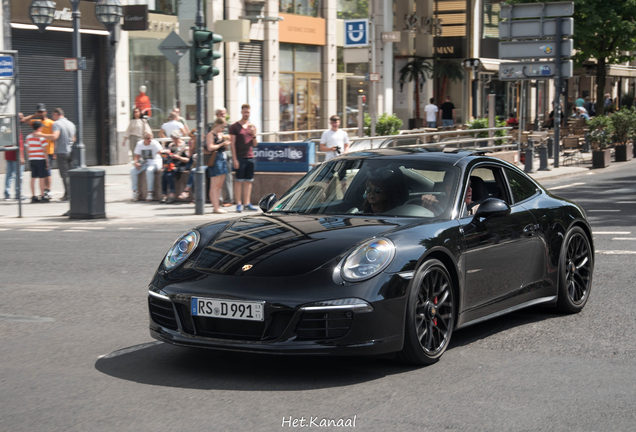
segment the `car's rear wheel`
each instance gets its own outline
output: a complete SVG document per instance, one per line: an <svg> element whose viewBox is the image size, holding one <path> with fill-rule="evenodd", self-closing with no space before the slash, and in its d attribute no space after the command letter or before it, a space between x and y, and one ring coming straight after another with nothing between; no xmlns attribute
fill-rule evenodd
<svg viewBox="0 0 636 432"><path fill-rule="evenodd" d="M400 359L412 364L425 365L435 363L445 351L450 341L455 321L455 301L452 280L444 264L440 260L432 259L425 262L416 273L412 281L407 303L404 346L399 356Z"/></svg>
<svg viewBox="0 0 636 432"><path fill-rule="evenodd" d="M581 311L587 302L591 289L593 270L593 256L588 238L584 231L578 227L574 227L567 234L561 250L559 266L559 282L557 307L564 313L577 313Z"/></svg>

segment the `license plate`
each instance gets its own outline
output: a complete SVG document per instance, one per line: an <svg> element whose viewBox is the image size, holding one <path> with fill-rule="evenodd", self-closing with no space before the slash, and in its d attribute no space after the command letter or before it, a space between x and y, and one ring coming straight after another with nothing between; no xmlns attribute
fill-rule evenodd
<svg viewBox="0 0 636 432"><path fill-rule="evenodd" d="M243 320L263 321L264 309L264 302L255 302L233 301L191 297L191 312L192 316L203 316L219 318Z"/></svg>

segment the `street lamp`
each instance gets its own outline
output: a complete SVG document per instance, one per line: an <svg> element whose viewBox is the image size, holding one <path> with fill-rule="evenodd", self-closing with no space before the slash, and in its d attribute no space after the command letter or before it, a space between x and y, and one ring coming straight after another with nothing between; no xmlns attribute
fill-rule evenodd
<svg viewBox="0 0 636 432"><path fill-rule="evenodd" d="M89 185L96 184L95 179L99 178L103 187L104 170L87 169L85 159L85 146L83 142L82 83L82 69L84 69L81 52L80 20L81 16L79 9L81 0L70 0L72 6L73 30L73 57L77 59L78 67L75 73L75 82L76 138L73 148L74 167L81 169L69 171L71 183L71 209L69 213L71 218L94 218L105 217L103 189L100 194ZM96 15L98 19L112 34L122 15L122 7L118 0L100 0L96 8ZM53 21L55 10L53 3L49 0L33 0L30 9L30 17L33 23L37 25L41 32ZM78 187L73 191L75 183L76 179ZM42 19L45 15L48 19ZM111 39L111 43L116 42Z"/></svg>
<svg viewBox="0 0 636 432"><path fill-rule="evenodd" d="M48 0L34 0L30 6L29 11L30 16L32 21L38 28L40 32L44 32L45 28L53 22L55 13L55 5L52 1Z"/></svg>
<svg viewBox="0 0 636 432"><path fill-rule="evenodd" d="M473 117L476 118L478 109L478 75L477 71L481 63L478 58L471 58L463 60L464 67L471 68L473 73L473 78L471 83L472 103L472 109Z"/></svg>

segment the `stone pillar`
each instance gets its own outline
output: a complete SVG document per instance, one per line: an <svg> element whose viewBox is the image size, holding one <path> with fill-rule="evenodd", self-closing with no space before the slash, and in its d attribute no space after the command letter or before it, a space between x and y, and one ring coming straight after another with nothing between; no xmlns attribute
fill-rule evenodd
<svg viewBox="0 0 636 432"><path fill-rule="evenodd" d="M279 131L280 127L279 78L279 42L278 35L279 23L275 21L265 21L264 26L263 55L263 132ZM264 11L266 16L273 17L278 16L278 0L267 0ZM275 139L275 136L265 137L262 141L270 141Z"/></svg>
<svg viewBox="0 0 636 432"><path fill-rule="evenodd" d="M434 57L434 34L426 34L423 30L420 33L416 33L415 47L416 55L429 58ZM429 99L434 96L434 78L429 78L425 83L422 91L420 95L420 115L425 119L424 107L428 104ZM434 18L434 0L416 0L416 9L418 17L423 18ZM443 102L442 95L435 95L436 99L435 103L439 105ZM432 59L429 63L433 65Z"/></svg>
<svg viewBox="0 0 636 432"><path fill-rule="evenodd" d="M394 44L398 47L394 64L394 72L395 70L393 85L394 91L393 110L396 114L404 123L404 128L408 128L408 121L413 115L413 93L414 83L404 83L401 89L399 79L400 75L399 71L409 60L408 56L414 55L415 49L413 33L405 30L405 24L404 17L413 12L413 0L397 1L395 5L396 27L396 31L401 31L401 42Z"/></svg>
<svg viewBox="0 0 636 432"><path fill-rule="evenodd" d="M240 112L240 108L241 102L238 101L238 82L239 60L239 42L229 42L224 44L225 48L224 56L225 60L225 83L227 91L225 97L227 110L230 117L230 122L234 122L240 120L237 116ZM243 15L242 2L235 2L227 1L225 7L226 19L231 20L239 19L239 16Z"/></svg>
<svg viewBox="0 0 636 432"><path fill-rule="evenodd" d="M127 130L131 118L134 101L131 103L130 97L131 93L130 84L129 42L129 33L126 31L119 31L119 41L116 46L114 55L115 69L115 86L114 91L116 108L115 106L116 117L115 121L116 137L116 159L110 161L111 164L124 164L129 163L131 159L129 153L130 143L126 142L126 146L122 146L124 132ZM136 93L137 89L132 90Z"/></svg>
<svg viewBox="0 0 636 432"><path fill-rule="evenodd" d="M382 45L382 75L381 77L382 93L384 100L384 112L391 114L393 111L394 87L393 83L394 79L393 48L393 42L384 42ZM383 8L383 20L383 32L389 32L393 31L393 2L384 1L382 2Z"/></svg>
<svg viewBox="0 0 636 432"><path fill-rule="evenodd" d="M329 126L329 117L338 113L337 100L337 55L336 38L337 0L323 0L323 16L326 21L326 44L322 48L322 75L321 86L322 84L321 117L322 123L317 127L327 129ZM346 125L346 113L343 113L342 124Z"/></svg>

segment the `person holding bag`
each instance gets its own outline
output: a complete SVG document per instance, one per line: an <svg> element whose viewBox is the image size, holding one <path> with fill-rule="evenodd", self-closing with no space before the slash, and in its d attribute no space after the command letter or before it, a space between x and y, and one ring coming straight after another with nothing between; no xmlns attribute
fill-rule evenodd
<svg viewBox="0 0 636 432"><path fill-rule="evenodd" d="M229 172L225 158L225 148L230 144L230 140L222 134L227 122L221 118L217 118L212 128L206 137L206 149L209 154L204 154L204 164L207 157L207 174L210 179L210 188L209 192L210 200L213 206L213 213L220 214L224 214L228 212L221 208L219 199L225 176Z"/></svg>

